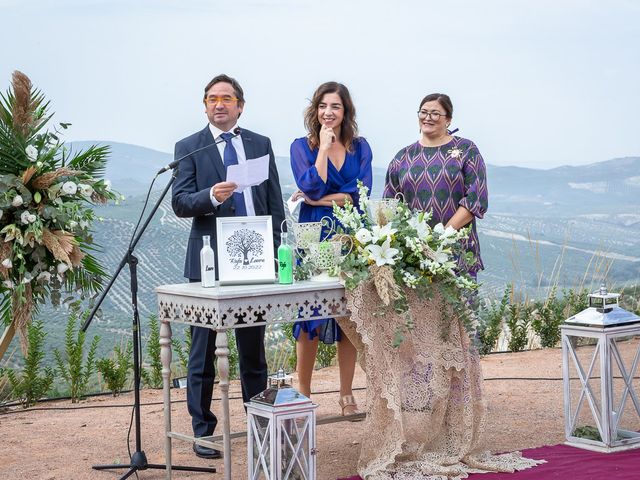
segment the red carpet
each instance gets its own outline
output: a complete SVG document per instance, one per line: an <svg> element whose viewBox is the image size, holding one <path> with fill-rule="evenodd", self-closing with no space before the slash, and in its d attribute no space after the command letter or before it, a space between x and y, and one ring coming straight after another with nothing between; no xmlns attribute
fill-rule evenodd
<svg viewBox="0 0 640 480"><path fill-rule="evenodd" d="M640 449L608 454L593 452L564 445L556 445L529 449L522 452L525 457L536 459L545 459L547 463L525 470L511 474L497 473L473 474L469 476L469 480L545 480L549 479L594 480L627 480L640 479ZM340 480L361 480L359 475Z"/></svg>

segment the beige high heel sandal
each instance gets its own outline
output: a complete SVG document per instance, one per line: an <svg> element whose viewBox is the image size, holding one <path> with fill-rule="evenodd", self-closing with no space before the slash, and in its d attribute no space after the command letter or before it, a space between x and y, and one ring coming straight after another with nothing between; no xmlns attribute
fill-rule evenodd
<svg viewBox="0 0 640 480"><path fill-rule="evenodd" d="M345 395L340 398L338 402L341 408L341 416L353 416L363 413L359 409L354 396L352 395ZM350 408L348 407L353 407L353 411L349 413L345 413L345 409ZM355 418L349 421L361 421L363 418Z"/></svg>

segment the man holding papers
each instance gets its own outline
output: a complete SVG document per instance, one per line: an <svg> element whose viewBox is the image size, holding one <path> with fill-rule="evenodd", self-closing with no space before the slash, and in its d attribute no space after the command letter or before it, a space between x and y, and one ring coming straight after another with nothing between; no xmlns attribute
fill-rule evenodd
<svg viewBox="0 0 640 480"><path fill-rule="evenodd" d="M269 138L239 127L237 123L245 104L242 88L236 80L226 75L218 75L205 86L203 102L209 122L204 129L178 142L175 147L175 159L185 157L178 165L172 193L172 207L178 217L193 218L186 254L184 276L191 281L200 281L200 253L203 235L210 235L215 250L217 217L272 215L274 243L275 248L279 247L281 224L284 219L283 201L274 156ZM187 402L195 438L213 435L218 420L210 409L215 375L214 360L216 332L210 329L199 327L191 327L192 340L188 367ZM243 398L245 402L266 388L267 370L264 348L264 327L253 327L235 330L239 359ZM196 455L203 458L220 458L220 451L193 444ZM218 270L216 254L216 275Z"/></svg>

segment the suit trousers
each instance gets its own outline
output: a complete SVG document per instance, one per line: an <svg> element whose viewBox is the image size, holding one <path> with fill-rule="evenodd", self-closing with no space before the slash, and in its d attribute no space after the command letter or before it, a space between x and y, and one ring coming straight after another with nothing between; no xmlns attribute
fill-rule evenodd
<svg viewBox="0 0 640 480"><path fill-rule="evenodd" d="M188 411L191 416L193 432L195 437L201 437L213 435L218 420L211 410L211 405L215 375L215 351L216 331L208 328L191 326L191 346L189 358L187 377L187 401ZM234 330L238 352L243 402L248 402L252 397L266 389L267 383L267 367L264 343L265 327L261 326L241 328Z"/></svg>

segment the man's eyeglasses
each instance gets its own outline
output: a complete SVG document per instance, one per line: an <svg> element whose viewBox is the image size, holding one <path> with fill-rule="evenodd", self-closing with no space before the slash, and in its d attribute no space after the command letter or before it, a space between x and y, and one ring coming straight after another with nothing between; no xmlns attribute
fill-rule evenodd
<svg viewBox="0 0 640 480"><path fill-rule="evenodd" d="M214 106L221 102L225 106L230 106L237 102L238 98L227 95L225 96L210 96L205 99L205 102L209 105Z"/></svg>
<svg viewBox="0 0 640 480"><path fill-rule="evenodd" d="M439 120L441 116L446 116L446 114L441 113L437 111L418 110L418 116L420 119L424 119L428 117L434 121L438 121Z"/></svg>

